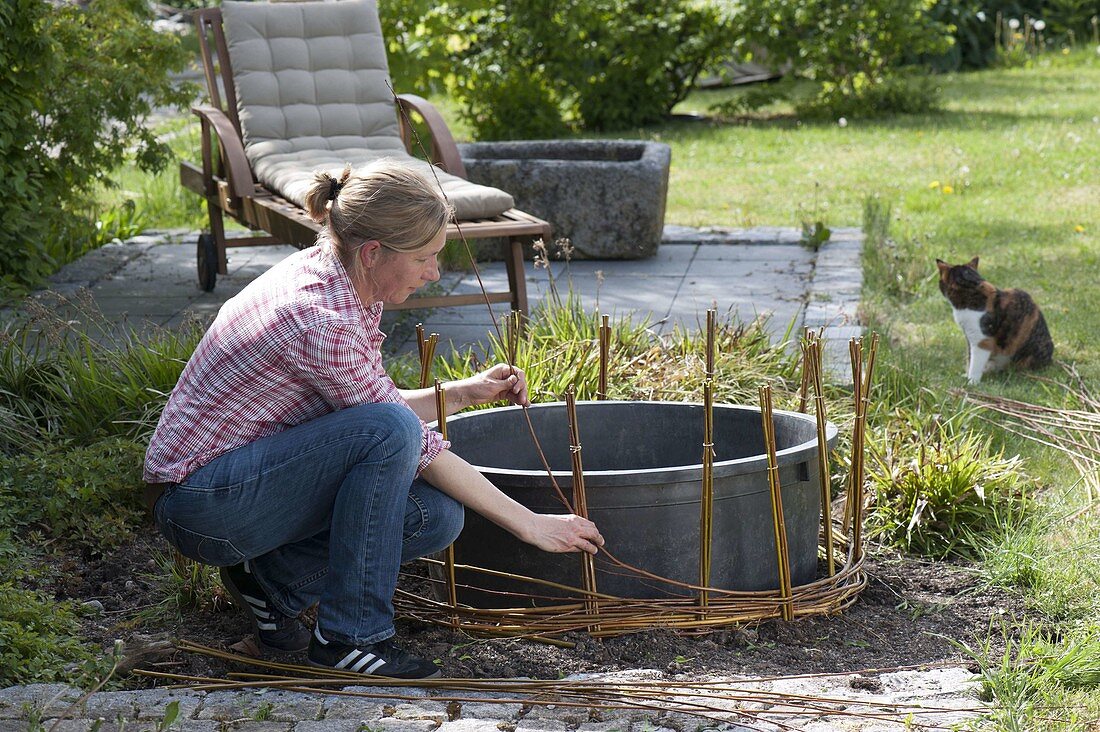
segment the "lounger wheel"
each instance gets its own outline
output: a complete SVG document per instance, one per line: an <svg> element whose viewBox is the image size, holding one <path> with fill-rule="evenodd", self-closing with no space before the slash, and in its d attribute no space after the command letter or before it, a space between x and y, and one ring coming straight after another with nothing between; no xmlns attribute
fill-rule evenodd
<svg viewBox="0 0 1100 732"><path fill-rule="evenodd" d="M212 234L200 234L197 243L197 270L199 287L206 292L214 291L218 272L218 254L216 242Z"/></svg>

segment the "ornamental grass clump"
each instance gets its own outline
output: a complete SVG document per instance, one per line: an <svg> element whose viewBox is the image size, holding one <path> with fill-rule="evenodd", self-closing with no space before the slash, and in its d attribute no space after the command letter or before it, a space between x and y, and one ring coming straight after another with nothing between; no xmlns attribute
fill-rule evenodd
<svg viewBox="0 0 1100 732"><path fill-rule="evenodd" d="M108 322L89 299L79 297L74 300L59 298L56 302L27 304L29 319L7 331L0 331L0 455L21 452L29 442L62 440L73 445L87 445L109 436L139 437L151 432L166 399L203 332L196 324L177 331L154 329L138 334L128 329L119 330Z"/></svg>
<svg viewBox="0 0 1100 732"><path fill-rule="evenodd" d="M868 443L870 493L872 497L871 535L912 553L935 557L955 556L974 557L980 537L1019 518L1025 499L1019 456L1008 457L992 448L989 437L968 430L962 415L945 420L941 415L900 408L891 416L877 438Z"/></svg>
<svg viewBox="0 0 1100 732"><path fill-rule="evenodd" d="M563 400L565 392L572 387L578 400L595 400L599 376L599 342L600 312L586 312L577 296L571 290L559 298L553 298L533 316L518 338L501 323L502 337L489 333L486 362L509 361L524 370L533 402ZM608 399L617 400L702 401L705 357L705 333L679 327L667 335L658 335L647 320L635 321L628 316L610 319L611 333L608 368ZM798 359L784 342L773 343L763 318L744 325L730 316L719 321L716 334L715 401L731 403L757 403L759 385L768 381L783 395L783 407L790 407L798 387ZM444 380L462 378L483 365L474 348L443 356L435 373Z"/></svg>

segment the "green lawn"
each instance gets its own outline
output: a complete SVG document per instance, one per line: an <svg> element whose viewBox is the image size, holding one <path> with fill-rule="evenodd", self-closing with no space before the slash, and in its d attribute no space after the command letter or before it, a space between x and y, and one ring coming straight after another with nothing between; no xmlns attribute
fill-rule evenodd
<svg viewBox="0 0 1100 732"><path fill-rule="evenodd" d="M935 284L935 257L958 263L980 255L984 275L998 286L1026 288L1043 308L1056 344L1056 358L1073 363L1090 386L1100 385L1100 340L1095 336L1100 260L1100 56L1092 49L1041 59L1033 68L1002 69L942 77L947 109L943 114L801 125L776 108L770 116L728 123L680 122L643 132L673 146L668 221L688 225L796 225L816 209L829 225L860 225L865 197L875 195L893 205L892 237L899 245L907 295L899 298L871 276L864 289L864 316L885 338L882 382L905 386L879 388L880 401L913 401L948 414L966 409L954 390L965 386L966 344ZM1037 612L1033 620L1009 619L1011 633L1029 627L1011 659L990 659L991 674L1001 705L996 727L1007 729L1093 729L1085 721L1100 718L1100 602L1100 520L1095 502L1089 510L1077 475L1063 455L973 419L969 429L988 431L1009 456L1018 452L1040 500L1025 524L988 539L984 560L975 566L980 575L1023 592ZM986 377L980 391L1062 407L1067 395L1019 374ZM702 111L734 92L697 93L682 105L680 111ZM865 261L869 270L881 255L868 250ZM1040 712L1042 705L1062 707L1058 712ZM1062 377L1057 366L1046 375Z"/></svg>

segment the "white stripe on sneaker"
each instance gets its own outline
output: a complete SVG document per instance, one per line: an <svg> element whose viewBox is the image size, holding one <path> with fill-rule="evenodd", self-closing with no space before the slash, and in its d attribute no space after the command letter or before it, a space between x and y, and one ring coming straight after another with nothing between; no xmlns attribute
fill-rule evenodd
<svg viewBox="0 0 1100 732"><path fill-rule="evenodd" d="M353 649L340 661L336 663L334 667L340 669L344 669L348 664L353 662L363 655L363 652L358 649Z"/></svg>
<svg viewBox="0 0 1100 732"><path fill-rule="evenodd" d="M375 668L379 663L384 663L384 660L380 659L373 653L367 653L365 656L347 670L355 672L360 672L365 665L377 659L377 663L373 664Z"/></svg>
<svg viewBox="0 0 1100 732"><path fill-rule="evenodd" d="M266 604L265 600L256 598L242 592L241 594L244 599L252 606L260 609L266 609Z"/></svg>
<svg viewBox="0 0 1100 732"><path fill-rule="evenodd" d="M314 628L314 637L323 645L327 645L328 641L322 637L319 627L319 624L316 624Z"/></svg>
<svg viewBox="0 0 1100 732"><path fill-rule="evenodd" d="M386 663L384 659L379 658L377 661L366 669L365 673L369 674L373 674L377 669Z"/></svg>

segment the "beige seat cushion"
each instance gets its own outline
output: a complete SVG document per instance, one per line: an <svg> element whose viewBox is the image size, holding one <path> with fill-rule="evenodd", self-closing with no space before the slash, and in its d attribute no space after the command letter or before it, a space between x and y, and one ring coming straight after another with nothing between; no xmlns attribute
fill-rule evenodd
<svg viewBox="0 0 1100 732"><path fill-rule="evenodd" d="M427 172L430 166L408 155L399 134L394 100L390 89L385 47L374 0L350 0L266 3L225 0L221 8L235 83L245 151L259 182L302 207L316 170L340 171L346 163L356 168L381 157L403 159ZM474 184L436 169L437 174L460 219L492 217L514 206L513 198L502 190Z"/></svg>

